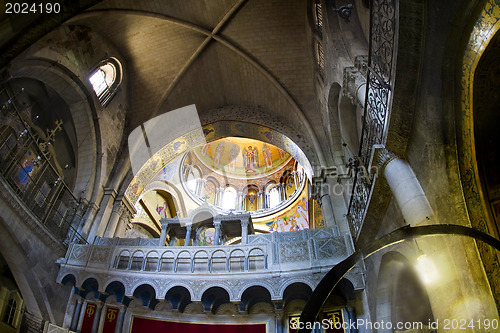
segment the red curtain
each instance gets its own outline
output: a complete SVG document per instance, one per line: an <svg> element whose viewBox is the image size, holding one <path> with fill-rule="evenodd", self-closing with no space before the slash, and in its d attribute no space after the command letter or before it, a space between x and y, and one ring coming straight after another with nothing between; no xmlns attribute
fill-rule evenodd
<svg viewBox="0 0 500 333"><path fill-rule="evenodd" d="M87 303L85 309L84 314L83 312L84 317L82 322L81 333L91 333L96 311L96 304L92 303Z"/></svg>
<svg viewBox="0 0 500 333"><path fill-rule="evenodd" d="M103 324L103 328L102 333L113 333L115 332L119 310L118 308L111 307L107 307L106 310Z"/></svg>
<svg viewBox="0 0 500 333"><path fill-rule="evenodd" d="M266 333L266 324L207 324L191 323L167 321L143 318L139 317L133 317L131 333L149 333L153 332L157 333L161 332L176 333Z"/></svg>

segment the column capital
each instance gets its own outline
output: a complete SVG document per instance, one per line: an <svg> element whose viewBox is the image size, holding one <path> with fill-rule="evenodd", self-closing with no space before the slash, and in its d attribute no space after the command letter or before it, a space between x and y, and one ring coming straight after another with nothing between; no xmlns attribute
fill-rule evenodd
<svg viewBox="0 0 500 333"><path fill-rule="evenodd" d="M366 78L367 74L368 64L368 55L359 55L354 58L354 65L362 75Z"/></svg>
<svg viewBox="0 0 500 333"><path fill-rule="evenodd" d="M388 150L382 145L374 145L374 157L373 164L377 166L379 170L381 174L389 162L397 158L399 158L396 154Z"/></svg>
<svg viewBox="0 0 500 333"><path fill-rule="evenodd" d="M358 102L357 98L358 90L361 86L366 84L366 78L362 74L357 68L353 66L354 67L346 67L344 70L343 85L342 94L350 99L352 104L356 105Z"/></svg>

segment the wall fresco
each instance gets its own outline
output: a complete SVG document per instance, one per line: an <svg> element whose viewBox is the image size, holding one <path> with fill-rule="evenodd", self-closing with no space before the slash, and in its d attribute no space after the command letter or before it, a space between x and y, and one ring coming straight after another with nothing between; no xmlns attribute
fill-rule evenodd
<svg viewBox="0 0 500 333"><path fill-rule="evenodd" d="M291 140L280 133L260 125L233 121L220 121L215 123L206 125L202 127L202 131L196 130L189 132L166 145L161 149L142 166L135 176L126 190L125 195L129 201L135 204L144 189L162 169L177 157L198 146L204 143L209 143L218 139L230 136L242 136L262 141L275 146L289 153L304 169L309 179L312 177L312 169L310 164L302 150Z"/></svg>

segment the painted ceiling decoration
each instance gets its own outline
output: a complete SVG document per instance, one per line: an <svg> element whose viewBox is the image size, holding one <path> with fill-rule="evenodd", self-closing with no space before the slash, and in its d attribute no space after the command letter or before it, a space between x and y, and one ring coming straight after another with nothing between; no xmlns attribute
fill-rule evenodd
<svg viewBox="0 0 500 333"><path fill-rule="evenodd" d="M276 146L252 139L232 137L228 137L205 144L194 149L194 153L199 161L214 172L221 174L228 177L243 179L252 178L259 178L270 174L282 168L291 158L289 154Z"/></svg>
<svg viewBox="0 0 500 333"><path fill-rule="evenodd" d="M191 131L167 144L157 151L139 170L136 174L126 190L125 195L130 202L135 204L146 186L171 162L176 158L201 145L231 136L236 137L244 137L259 140L282 150L294 158L302 167L309 180L311 180L312 174L312 167L304 153L292 140L280 133L267 127L250 123L235 121L219 121L214 123L203 126L199 129ZM255 169L257 160L254 157L253 164L250 159L252 154L249 150L247 145L247 164ZM276 153L271 152L271 156L277 157Z"/></svg>

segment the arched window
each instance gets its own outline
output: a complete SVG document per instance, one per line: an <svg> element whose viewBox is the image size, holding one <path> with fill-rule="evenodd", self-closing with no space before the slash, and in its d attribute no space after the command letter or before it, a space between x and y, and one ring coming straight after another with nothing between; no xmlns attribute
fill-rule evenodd
<svg viewBox="0 0 500 333"><path fill-rule="evenodd" d="M4 313L3 322L11 326L14 326L14 322L15 314L17 306L17 302L13 299L10 299L8 303Z"/></svg>
<svg viewBox="0 0 500 333"><path fill-rule="evenodd" d="M201 177L201 172L198 168L191 166L186 166L187 170L185 180L187 186L190 191L194 194L199 195L198 182Z"/></svg>
<svg viewBox="0 0 500 333"><path fill-rule="evenodd" d="M281 202L280 197L281 199L279 188L276 186L274 186L269 192L269 208L272 208L277 206Z"/></svg>
<svg viewBox="0 0 500 333"><path fill-rule="evenodd" d="M236 190L232 187L227 187L224 191L223 197L222 200L222 208L228 210L235 209L236 207L236 199L237 195Z"/></svg>
<svg viewBox="0 0 500 333"><path fill-rule="evenodd" d="M111 99L115 94L119 85L121 84L122 74L121 65L117 59L113 58L109 58L101 62L96 68L90 75L89 80L98 98L101 105L105 106L109 103Z"/></svg>

